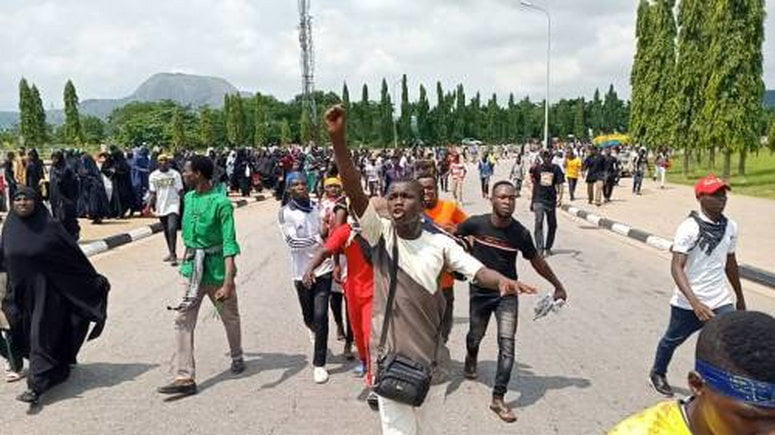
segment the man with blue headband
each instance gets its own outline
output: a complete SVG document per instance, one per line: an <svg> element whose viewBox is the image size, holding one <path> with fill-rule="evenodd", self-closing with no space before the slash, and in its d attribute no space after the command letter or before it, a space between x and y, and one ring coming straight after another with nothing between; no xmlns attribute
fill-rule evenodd
<svg viewBox="0 0 775 435"><path fill-rule="evenodd" d="M693 395L685 400L664 402L624 421L611 431L608 435L775 435L775 333L775 318L765 313L738 311L721 316L717 316L706 323L699 336L695 356L695 370L689 373L688 382Z"/></svg>
<svg viewBox="0 0 775 435"><path fill-rule="evenodd" d="M309 331L310 339L314 346L313 365L313 379L315 383L321 384L328 381L329 375L325 368L328 350L328 308L331 291L334 265L332 260L328 258L315 268L309 280L305 283L304 274L328 235L328 228L324 223L319 206L310 199L305 176L298 172L291 172L285 177L287 201L278 213L278 222L284 240L290 250L293 284L297 294L302 313L304 323Z"/></svg>

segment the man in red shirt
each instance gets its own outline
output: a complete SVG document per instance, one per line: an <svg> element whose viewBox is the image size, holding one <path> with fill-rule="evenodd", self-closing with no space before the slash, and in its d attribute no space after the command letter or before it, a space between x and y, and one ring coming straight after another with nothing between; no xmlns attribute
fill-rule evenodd
<svg viewBox="0 0 775 435"><path fill-rule="evenodd" d="M370 259L370 250L367 243L360 234L360 228L357 223L340 225L332 232L322 248L315 255L310 262L303 279L305 284L309 285L315 281L314 271L325 259L337 254L345 254L347 262L347 271L342 273L349 319L361 363L356 369L356 374L363 376L368 369L369 365L369 345L373 292L373 271ZM370 376L367 376L367 383L370 383Z"/></svg>

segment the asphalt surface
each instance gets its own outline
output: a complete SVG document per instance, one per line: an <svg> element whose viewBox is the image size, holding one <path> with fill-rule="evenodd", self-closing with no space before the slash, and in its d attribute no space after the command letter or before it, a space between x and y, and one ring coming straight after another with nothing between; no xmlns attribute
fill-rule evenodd
<svg viewBox="0 0 775 435"><path fill-rule="evenodd" d="M162 259L165 253L163 237L157 235L91 258L98 270L112 281L108 327L101 338L84 346L70 380L46 394L41 407L32 411L13 398L25 389L24 383L0 384L0 434L214 434L379 434L378 415L365 406L363 384L349 373L354 365L341 357L342 346L331 333L329 366L331 380L323 386L312 383L311 350L289 274L290 260L276 223L277 204L271 199L235 211L242 254L238 259L238 283L247 371L236 378L229 373L228 349L223 329L208 301L203 304L196 336L196 356L200 394L168 402L154 390L171 379L168 366L173 350L172 314L164 308L179 298L179 276ZM657 341L666 326L672 285L667 255L558 212L559 226L556 254L548 260L568 290L569 302L561 314L533 322L531 313L536 297L521 297L516 364L506 401L515 407L520 421L511 425L503 424L488 408L497 352L494 321L480 351L479 382L462 379L468 306L467 284L456 284L455 324L450 341L454 372L440 423L447 434L494 434L518 432L532 434L602 434L622 418L661 400L648 386L647 377ZM694 339L678 349L669 375L681 392L692 363ZM744 282L749 308L775 314L775 301L763 288ZM464 208L471 214L489 212L489 205L477 195L478 180L470 176ZM544 293L552 290L521 258L518 265L522 280L539 285ZM519 202L516 217L532 230L533 216L524 197ZM508 163L498 166L497 175L507 174Z"/></svg>

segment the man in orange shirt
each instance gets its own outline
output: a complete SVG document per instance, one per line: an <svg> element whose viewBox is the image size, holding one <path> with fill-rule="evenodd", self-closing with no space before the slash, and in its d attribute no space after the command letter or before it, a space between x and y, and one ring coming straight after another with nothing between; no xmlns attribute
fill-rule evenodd
<svg viewBox="0 0 775 435"><path fill-rule="evenodd" d="M457 202L439 199L438 190L438 184L435 176L431 174L420 174L417 179L423 187L424 193L424 200L425 213L435 224L450 234L454 234L457 228L457 225L465 221L469 217L458 206ZM454 293L453 289L454 285L454 278L451 273L443 272L440 278L440 287L446 299L447 305L442 323L441 334L445 343L447 342L452 328L453 322Z"/></svg>

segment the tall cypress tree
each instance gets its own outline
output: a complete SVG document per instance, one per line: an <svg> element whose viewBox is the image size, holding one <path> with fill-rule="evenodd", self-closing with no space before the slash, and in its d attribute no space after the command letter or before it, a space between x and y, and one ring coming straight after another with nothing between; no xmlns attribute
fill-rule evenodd
<svg viewBox="0 0 775 435"><path fill-rule="evenodd" d="M83 136L78 108L79 102L76 90L71 80L67 80L64 90L65 124L65 137L68 143L75 145L80 145L83 141Z"/></svg>
<svg viewBox="0 0 775 435"><path fill-rule="evenodd" d="M454 112L454 127L452 137L453 140L460 141L466 136L466 119L467 115L466 104L466 97L463 84L458 84L455 93L456 106Z"/></svg>
<svg viewBox="0 0 775 435"><path fill-rule="evenodd" d="M593 131L593 136L601 133L603 129L604 124L603 109L603 104L600 97L600 93L598 89L596 89L594 94L593 99L590 103L590 125Z"/></svg>
<svg viewBox="0 0 775 435"><path fill-rule="evenodd" d="M762 100L764 89L762 77L763 63L762 46L764 39L764 0L714 0L707 23L710 36L707 61L714 66L703 94L705 102L701 116L704 140L713 148L722 149L724 153L723 175L728 178L731 174L731 154L738 151L741 155L740 173L745 174L745 157L748 151L758 147L762 116Z"/></svg>
<svg viewBox="0 0 775 435"><path fill-rule="evenodd" d="M679 149L684 150L683 161L683 171L684 175L688 174L689 168L690 154L701 152L700 133L702 129L699 120L703 105L703 92L708 80L710 72L710 66L706 57L708 34L705 24L707 20L708 11L707 2L703 0L680 0L677 19L678 27L677 50L678 54L676 63L674 97L672 102L673 126L671 133L672 143Z"/></svg>
<svg viewBox="0 0 775 435"><path fill-rule="evenodd" d="M380 106L379 105L380 111L380 140L383 145L388 145L393 143L393 107L390 96L388 85L386 79L383 78L381 85Z"/></svg>
<svg viewBox="0 0 775 435"><path fill-rule="evenodd" d="M586 124L585 109L585 103L584 98L579 98L575 104L574 109L574 114L573 133L576 138L580 140L586 138L587 134Z"/></svg>
<svg viewBox="0 0 775 435"><path fill-rule="evenodd" d="M175 151L185 149L186 143L185 129L183 119L180 108L175 108L171 121L171 133L172 146Z"/></svg>
<svg viewBox="0 0 775 435"><path fill-rule="evenodd" d="M417 105L417 115L418 131L420 139L424 141L430 141L432 136L429 115L430 109L426 88L421 84L419 88L419 97Z"/></svg>
<svg viewBox="0 0 775 435"><path fill-rule="evenodd" d="M630 80L631 86L631 107L629 125L629 131L637 143L642 143L645 139L648 120L646 114L649 96L645 92L645 84L648 71L648 56L651 43L650 39L652 28L649 23L650 13L649 0L641 0L637 10L636 33L636 51L632 67ZM597 135L597 129L595 116L591 113L592 128Z"/></svg>
<svg viewBox="0 0 775 435"><path fill-rule="evenodd" d="M19 84L19 110L20 114L19 131L21 137L24 144L33 144L34 138L34 115L33 102L30 88L26 79L22 78Z"/></svg>
<svg viewBox="0 0 775 435"><path fill-rule="evenodd" d="M401 81L401 112L398 127L399 127L398 131L400 140L405 143L409 142L412 138L411 122L412 110L412 106L409 100L407 78L406 74L403 74Z"/></svg>
<svg viewBox="0 0 775 435"><path fill-rule="evenodd" d="M268 132L269 126L265 105L260 94L256 94L254 98L253 125L254 125L253 136L253 142L254 146L258 147L266 145L268 140L269 130Z"/></svg>
<svg viewBox="0 0 775 435"><path fill-rule="evenodd" d="M33 126L32 124L32 145L37 146L45 144L47 140L46 115L40 95L37 87L33 84L30 90L31 109Z"/></svg>
<svg viewBox="0 0 775 435"><path fill-rule="evenodd" d="M374 126L372 114L372 108L369 99L368 85L364 83L362 87L361 100L359 109L361 121L361 141L365 144L370 144L374 137Z"/></svg>
<svg viewBox="0 0 775 435"><path fill-rule="evenodd" d="M208 107L205 107L201 110L200 115L199 134L201 143L206 147L214 146L217 140L217 136L213 110Z"/></svg>

